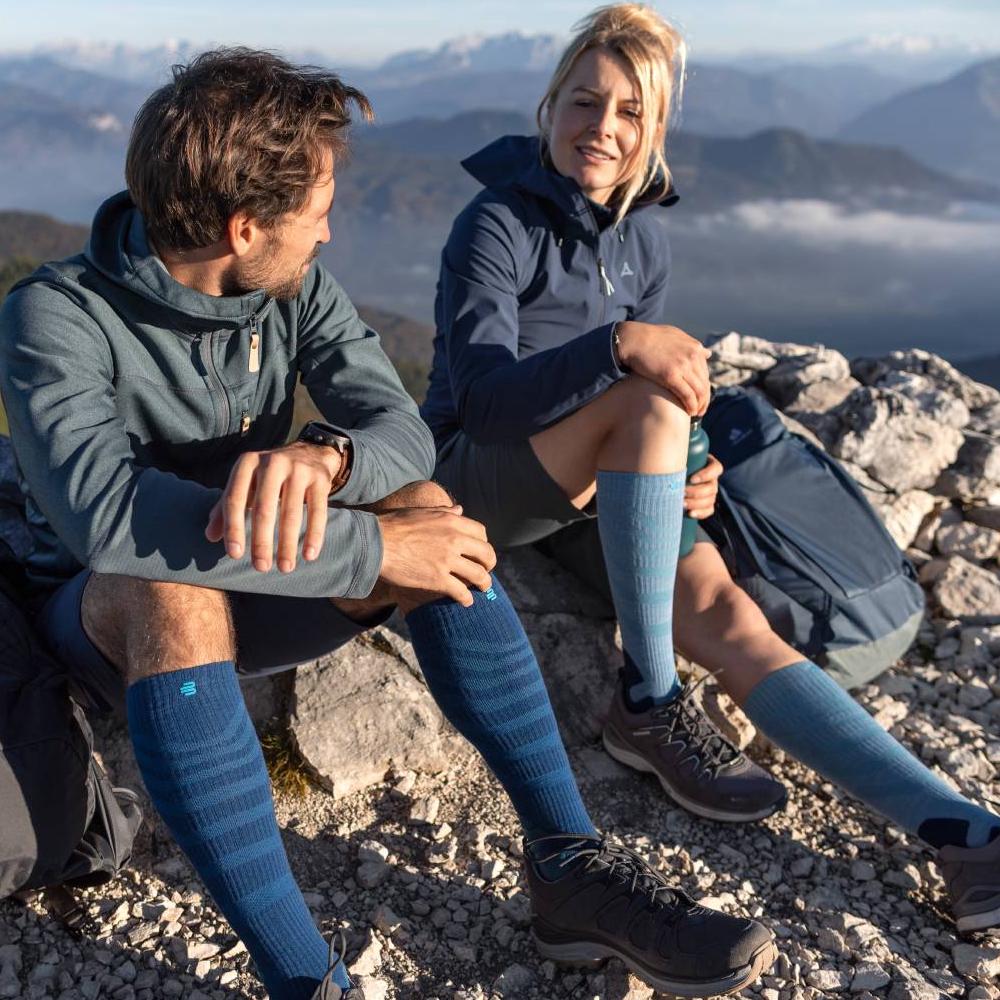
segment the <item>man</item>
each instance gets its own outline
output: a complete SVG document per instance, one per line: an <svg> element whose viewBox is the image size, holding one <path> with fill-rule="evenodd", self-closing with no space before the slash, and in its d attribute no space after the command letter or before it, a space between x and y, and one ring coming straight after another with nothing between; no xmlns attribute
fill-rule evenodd
<svg viewBox="0 0 1000 1000"><path fill-rule="evenodd" d="M531 648L503 590L489 574L496 560L481 525L467 518L429 478L435 460L432 441L384 354L332 277L313 260L330 235L327 221L351 103L370 118L367 99L330 73L295 67L267 53L238 49L205 53L150 97L137 117L126 158L128 189L100 207L86 254L42 268L11 293L0 316L0 378L35 535L28 571L37 587L51 593L38 618L48 640L100 708L125 698L132 741L151 798L253 958L274 1000L357 998L339 955L330 959L289 870L275 820L267 773L235 676L311 660L402 608L428 685L450 721L477 747L511 798L524 827L539 949L550 959L593 962L614 954L662 990L705 996L740 989L771 964L776 952L764 926L698 908L637 857L600 839L580 799ZM326 420L287 445L296 379L301 379Z"/></svg>

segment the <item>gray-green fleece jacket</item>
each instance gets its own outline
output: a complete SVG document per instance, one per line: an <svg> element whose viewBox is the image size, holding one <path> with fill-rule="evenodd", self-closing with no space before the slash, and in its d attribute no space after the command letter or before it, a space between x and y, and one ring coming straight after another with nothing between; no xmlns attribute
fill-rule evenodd
<svg viewBox="0 0 1000 1000"><path fill-rule="evenodd" d="M433 441L371 329L364 326L343 290L323 267L313 263L298 298L283 304L258 291L237 297L206 296L175 281L150 250L141 216L124 192L99 208L85 254L45 265L13 289L0 312L0 381L35 544L27 570L36 585L54 587L85 567L101 572L222 589L310 597L367 596L377 579L382 557L381 535L374 515L350 509L330 509L322 555L311 564L300 559L292 574L254 571L248 556L235 560L204 536L204 527L238 454L280 446L289 434L297 376L325 418L352 438L354 454L352 477L334 499L352 505L374 501L413 481L430 478L434 465Z"/></svg>

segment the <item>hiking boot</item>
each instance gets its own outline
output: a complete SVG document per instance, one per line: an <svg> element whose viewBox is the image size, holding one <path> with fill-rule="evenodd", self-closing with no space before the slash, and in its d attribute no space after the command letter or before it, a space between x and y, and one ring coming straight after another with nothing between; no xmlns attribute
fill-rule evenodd
<svg viewBox="0 0 1000 1000"><path fill-rule="evenodd" d="M618 957L628 969L658 991L682 997L704 997L735 992L756 981L778 958L771 932L757 921L730 916L698 905L682 891L673 887L634 852L600 838L541 837L524 845L533 913L533 933L540 955L554 962L595 968L611 957Z"/></svg>
<svg viewBox="0 0 1000 1000"><path fill-rule="evenodd" d="M937 863L948 890L958 931L965 933L1000 926L1000 837L995 837L989 844L978 848L965 848L954 846L944 846L937 852Z"/></svg>
<svg viewBox="0 0 1000 1000"><path fill-rule="evenodd" d="M353 986L345 992L334 980L333 976L338 967L343 965L343 957L346 951L346 941L343 931L339 929L331 935L329 947L329 969L310 1000L365 1000L364 991L358 986Z"/></svg>
<svg viewBox="0 0 1000 1000"><path fill-rule="evenodd" d="M787 797L784 786L751 760L720 733L692 697L698 686L688 686L670 703L634 713L625 704L623 683L619 683L603 733L603 743L608 753L619 762L638 770L655 774L669 796L692 813L716 821L744 822L762 819L784 807Z"/></svg>

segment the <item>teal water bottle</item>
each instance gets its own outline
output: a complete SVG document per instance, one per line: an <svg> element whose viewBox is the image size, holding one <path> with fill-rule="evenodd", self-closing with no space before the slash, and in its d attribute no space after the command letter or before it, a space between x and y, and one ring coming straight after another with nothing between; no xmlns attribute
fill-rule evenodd
<svg viewBox="0 0 1000 1000"><path fill-rule="evenodd" d="M708 461L710 443L709 438L701 423L701 417L695 417L691 419L687 464L687 475L688 479L706 465ZM679 557L683 558L691 551L695 543L698 520L685 515L682 521L681 539Z"/></svg>

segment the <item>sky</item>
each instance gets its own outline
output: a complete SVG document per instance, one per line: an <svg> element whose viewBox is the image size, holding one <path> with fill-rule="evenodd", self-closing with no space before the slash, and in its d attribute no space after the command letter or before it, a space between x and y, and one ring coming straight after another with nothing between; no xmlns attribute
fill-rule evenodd
<svg viewBox="0 0 1000 1000"><path fill-rule="evenodd" d="M376 0L364 3L335 0L298 0L290 5L267 0L144 0L137 2L98 0L40 0L15 6L12 0L0 0L0 50L20 49L66 41L125 42L139 46L154 46L171 39L195 42L241 43L280 48L313 48L350 64L371 63L403 49L435 47L445 40L468 33L496 34L507 31L567 34L573 23L597 4L573 0L463 0ZM1000 50L1000 0L952 0L936 3L904 0L735 0L675 0L653 4L684 29L694 53L717 54L752 51L805 51L872 34L930 35Z"/></svg>

